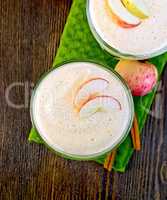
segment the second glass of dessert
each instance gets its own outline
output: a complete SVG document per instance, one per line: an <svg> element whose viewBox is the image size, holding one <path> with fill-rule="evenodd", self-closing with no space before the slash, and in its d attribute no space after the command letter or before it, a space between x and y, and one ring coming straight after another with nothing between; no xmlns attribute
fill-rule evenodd
<svg viewBox="0 0 167 200"><path fill-rule="evenodd" d="M154 1L156 0L87 0L87 15L89 24L92 32L94 36L103 49L107 51L111 54L122 58L129 59L141 60L153 57L161 54L167 51L167 17L166 13L167 9L167 0Z"/></svg>

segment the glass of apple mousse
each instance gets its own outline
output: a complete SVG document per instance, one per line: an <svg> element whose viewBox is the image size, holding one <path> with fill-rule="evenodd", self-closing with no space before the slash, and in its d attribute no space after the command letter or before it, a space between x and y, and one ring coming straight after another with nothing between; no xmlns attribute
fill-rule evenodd
<svg viewBox="0 0 167 200"><path fill-rule="evenodd" d="M109 152L122 142L126 137L132 125L134 113L134 108L133 99L130 91L126 84L116 72L94 62L73 61L64 63L54 68L42 77L39 81L33 92L31 99L31 104L30 108L32 124L46 145L56 152L64 157L76 160L89 160Z"/></svg>
<svg viewBox="0 0 167 200"><path fill-rule="evenodd" d="M167 13L166 15L167 7L167 0L162 0L158 1L152 0L87 0L87 16L89 25L92 32L95 38L102 48L109 52L110 54L126 59L130 59L141 60L153 57L161 54L167 51Z"/></svg>

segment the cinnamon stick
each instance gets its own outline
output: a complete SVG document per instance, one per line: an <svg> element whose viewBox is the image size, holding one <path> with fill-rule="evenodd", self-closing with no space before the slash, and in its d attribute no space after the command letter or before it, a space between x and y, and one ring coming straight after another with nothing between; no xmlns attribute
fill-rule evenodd
<svg viewBox="0 0 167 200"><path fill-rule="evenodd" d="M135 134L136 148L137 151L141 150L141 144L140 135L138 123L136 115L134 117L134 126Z"/></svg>
<svg viewBox="0 0 167 200"><path fill-rule="evenodd" d="M109 171L111 171L115 160L116 154L116 149L112 151L107 157L104 164L104 168L108 170Z"/></svg>
<svg viewBox="0 0 167 200"><path fill-rule="evenodd" d="M136 149L136 144L135 137L135 133L134 126L132 126L131 131L131 136L134 149Z"/></svg>
<svg viewBox="0 0 167 200"><path fill-rule="evenodd" d="M133 125L131 129L131 134L133 145L135 150L140 151L141 150L141 146L140 135L138 123L137 118L135 113Z"/></svg>

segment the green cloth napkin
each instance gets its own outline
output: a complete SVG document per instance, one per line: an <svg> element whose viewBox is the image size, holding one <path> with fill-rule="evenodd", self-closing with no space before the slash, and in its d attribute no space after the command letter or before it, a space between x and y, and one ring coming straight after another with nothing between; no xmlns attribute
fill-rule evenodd
<svg viewBox="0 0 167 200"><path fill-rule="evenodd" d="M56 57L54 61L53 66L54 67L58 64L68 60L93 60L102 64L108 65L110 68L114 68L118 61L115 57L110 55L106 52L102 50L92 35L89 28L86 16L86 0L73 0L73 2L70 13L67 20L61 39L59 48ZM113 168L115 171L124 172L129 161L134 151L130 134L119 147L117 151L117 154ZM154 89L151 93L144 97L135 97L134 99L135 107L135 111L138 119L140 131L141 131L145 123L148 112L153 101L154 96L156 91ZM160 56L150 59L150 62L156 65L160 76L167 61L167 53ZM29 136L29 140L37 143L42 144L43 142L34 128L32 128ZM94 160L103 165L106 155L104 155Z"/></svg>

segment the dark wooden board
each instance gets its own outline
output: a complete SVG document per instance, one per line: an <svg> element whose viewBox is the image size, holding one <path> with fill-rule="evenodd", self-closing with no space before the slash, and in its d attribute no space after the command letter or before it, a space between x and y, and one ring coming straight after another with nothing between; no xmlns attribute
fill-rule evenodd
<svg viewBox="0 0 167 200"><path fill-rule="evenodd" d="M0 0L0 200L19 200L57 199L68 200L81 199L85 200L100 199L141 200L163 200L167 199L167 83L167 71L164 72L163 79L154 104L152 108L152 112L147 121L142 138L142 151L134 154L126 173L122 174L112 172L110 174L104 170L102 166L92 162L86 162L68 161L55 155L42 146L28 143L27 138L31 126L30 119L28 102L24 102L25 97L25 92L24 87L28 88L29 94L26 94L30 98L31 89L42 73L48 70L51 65L58 46L61 34L71 5L71 1L65 0ZM22 108L16 109L8 105L5 96L12 83L17 83L21 86L14 87L10 92L9 99L17 104L26 104Z"/></svg>

